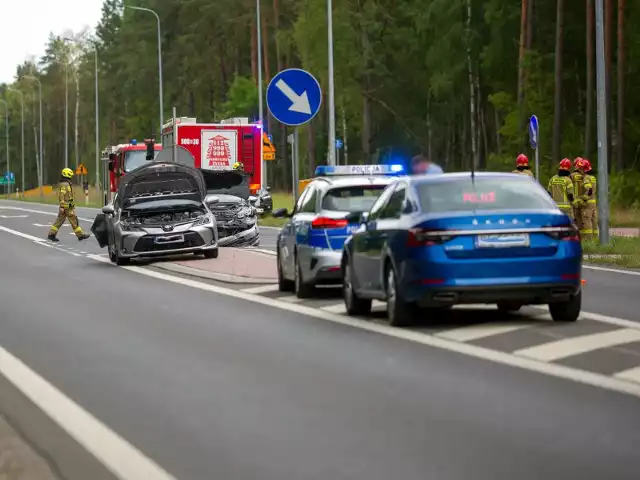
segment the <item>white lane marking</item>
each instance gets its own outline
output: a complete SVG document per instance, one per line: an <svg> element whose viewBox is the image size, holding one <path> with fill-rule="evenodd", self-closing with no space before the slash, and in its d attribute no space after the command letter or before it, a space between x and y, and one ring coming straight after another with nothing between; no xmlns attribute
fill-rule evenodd
<svg viewBox="0 0 640 480"><path fill-rule="evenodd" d="M55 216L57 212L53 211L47 211L37 210L19 207L7 206L0 204L0 210L4 209L11 210L42 214L50 216ZM77 217L81 220L89 222L93 222L95 220L79 217ZM53 208L54 207L58 208L54 204Z"/></svg>
<svg viewBox="0 0 640 480"><path fill-rule="evenodd" d="M583 265L583 269L606 272L622 274L636 276L640 276L640 272L636 271L628 270L624 270L604 267L600 267L589 265Z"/></svg>
<svg viewBox="0 0 640 480"><path fill-rule="evenodd" d="M575 355L586 353L592 351L638 341L640 341L640 330L636 329L619 329L607 332L586 335L558 340L515 351L513 355L519 355L547 362L555 361Z"/></svg>
<svg viewBox="0 0 640 480"><path fill-rule="evenodd" d="M110 429L13 355L0 346L0 372L27 397L111 471L114 475L123 480L138 480L142 479L171 480L175 479L136 448Z"/></svg>
<svg viewBox="0 0 640 480"><path fill-rule="evenodd" d="M627 380L635 382L640 384L640 366L636 367L616 373L614 376L615 377L622 380Z"/></svg>
<svg viewBox="0 0 640 480"><path fill-rule="evenodd" d="M277 252L272 250L263 249L259 248L250 247L246 248L237 248L237 250L242 250L255 252L268 255L269 256L277 256Z"/></svg>
<svg viewBox="0 0 640 480"><path fill-rule="evenodd" d="M0 215L0 218L8 219L13 218L28 218L28 215Z"/></svg>
<svg viewBox="0 0 640 480"><path fill-rule="evenodd" d="M278 297L278 300L284 301L288 303L298 303L302 301L303 300L293 295L288 296L284 296Z"/></svg>
<svg viewBox="0 0 640 480"><path fill-rule="evenodd" d="M582 311L580 314L580 319L586 319L618 326L623 328L640 329L640 322L600 314ZM551 319L551 317L546 306L529 306L532 308L545 311L547 313L542 318L546 318Z"/></svg>
<svg viewBox="0 0 640 480"><path fill-rule="evenodd" d="M240 290L247 293L258 294L278 291L279 289L278 285L262 285L260 286L243 289Z"/></svg>
<svg viewBox="0 0 640 480"><path fill-rule="evenodd" d="M1 226L0 227L0 231L4 231L11 234L27 239L31 240L37 243L41 243L45 241L45 239L40 238L27 234L11 229Z"/></svg>
<svg viewBox="0 0 640 480"><path fill-rule="evenodd" d="M344 304L345 303L337 303L337 304L321 307L322 310L338 314L345 314L346 312L346 308Z"/></svg>
<svg viewBox="0 0 640 480"><path fill-rule="evenodd" d="M505 324L491 323L467 326L453 329L437 333L435 336L451 340L464 342L472 341L496 335L527 329L540 324L539 322L535 323L523 321L521 322Z"/></svg>
<svg viewBox="0 0 640 480"><path fill-rule="evenodd" d="M160 280L208 292L226 296L292 312L341 325L449 351L492 362L518 368L634 396L640 398L640 385L608 376L551 363L542 362L537 360L489 349L466 343L457 342L416 331L394 328L387 325L361 320L298 304L291 304L267 297L175 276L135 266L116 267L109 259L99 255L88 255L87 258L111 265L115 268L119 268ZM20 232L4 229L12 233L23 236Z"/></svg>

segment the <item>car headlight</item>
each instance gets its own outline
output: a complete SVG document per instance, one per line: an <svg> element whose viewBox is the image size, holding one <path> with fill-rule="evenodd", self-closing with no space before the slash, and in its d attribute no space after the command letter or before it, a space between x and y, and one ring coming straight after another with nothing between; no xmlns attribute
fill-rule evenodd
<svg viewBox="0 0 640 480"><path fill-rule="evenodd" d="M196 221L191 225L194 227L198 226L207 225L211 223L211 216L207 214L206 214L196 219Z"/></svg>

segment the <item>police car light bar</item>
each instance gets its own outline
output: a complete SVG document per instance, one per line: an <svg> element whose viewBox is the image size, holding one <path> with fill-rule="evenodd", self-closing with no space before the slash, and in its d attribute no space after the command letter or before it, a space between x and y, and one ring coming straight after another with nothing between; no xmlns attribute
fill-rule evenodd
<svg viewBox="0 0 640 480"><path fill-rule="evenodd" d="M325 166L327 165L318 166L315 171L315 176L326 176L361 175L400 175L404 174L404 166L397 164L393 165L357 165L335 166Z"/></svg>

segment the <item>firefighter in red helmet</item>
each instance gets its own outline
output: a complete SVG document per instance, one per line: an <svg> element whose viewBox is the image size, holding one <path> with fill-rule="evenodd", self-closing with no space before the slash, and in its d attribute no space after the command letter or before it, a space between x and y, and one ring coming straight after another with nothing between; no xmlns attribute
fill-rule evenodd
<svg viewBox="0 0 640 480"><path fill-rule="evenodd" d="M586 159L582 159L579 165L579 169L583 176L583 181L582 185L583 191L583 195L579 198L585 203L581 210L581 238L587 240L591 240L598 237L599 233L597 213L597 201L596 194L597 180L593 172L590 162Z"/></svg>
<svg viewBox="0 0 640 480"><path fill-rule="evenodd" d="M516 170L511 171L514 173L528 175L533 177L533 174L530 169L528 157L524 154L520 154L516 160Z"/></svg>
<svg viewBox="0 0 640 480"><path fill-rule="evenodd" d="M561 210L571 218L574 218L573 207L575 202L574 187L571 176L572 161L566 158L560 162L559 166L558 173L551 178L548 185L548 192Z"/></svg>
<svg viewBox="0 0 640 480"><path fill-rule="evenodd" d="M571 176L574 188L574 193L577 199L574 205L574 215L575 221L580 230L583 230L582 221L583 216L582 211L584 207L584 202L582 199L584 192L583 185L584 179L584 175L581 170L580 166L584 160L582 157L577 157L573 163L573 169Z"/></svg>

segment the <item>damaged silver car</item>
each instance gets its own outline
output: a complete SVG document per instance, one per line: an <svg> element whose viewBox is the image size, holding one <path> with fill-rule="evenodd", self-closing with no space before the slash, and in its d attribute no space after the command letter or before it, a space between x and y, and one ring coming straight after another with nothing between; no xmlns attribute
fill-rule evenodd
<svg viewBox="0 0 640 480"><path fill-rule="evenodd" d="M205 202L216 217L219 239L219 246L242 247L258 247L260 242L257 211L252 204L257 199L250 194L249 177L246 173L234 169L234 171L203 171L207 192Z"/></svg>
<svg viewBox="0 0 640 480"><path fill-rule="evenodd" d="M199 169L177 163L153 161L127 174L121 181L113 202L105 206L95 220L91 229L101 247L107 247L111 261L122 266L135 258L188 253L201 254L208 258L218 258L218 236L215 218L205 202L206 190L204 179Z"/></svg>

